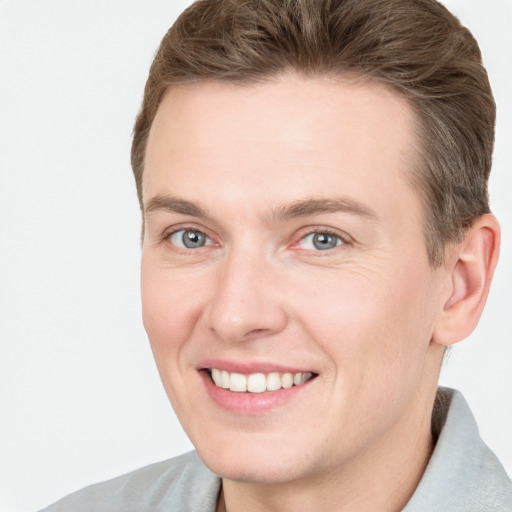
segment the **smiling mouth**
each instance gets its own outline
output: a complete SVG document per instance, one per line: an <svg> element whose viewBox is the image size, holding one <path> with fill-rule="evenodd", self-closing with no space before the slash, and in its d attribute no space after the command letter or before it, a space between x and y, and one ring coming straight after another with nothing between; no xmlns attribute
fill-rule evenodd
<svg viewBox="0 0 512 512"><path fill-rule="evenodd" d="M268 373L255 373L246 375L210 367L208 371L213 382L216 387L240 393L259 393L275 391L282 389L288 389L294 386L299 386L317 376L311 372L289 373L272 372Z"/></svg>

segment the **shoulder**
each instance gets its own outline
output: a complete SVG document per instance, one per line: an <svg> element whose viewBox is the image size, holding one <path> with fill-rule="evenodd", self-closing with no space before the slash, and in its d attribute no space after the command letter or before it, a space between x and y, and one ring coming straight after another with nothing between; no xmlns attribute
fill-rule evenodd
<svg viewBox="0 0 512 512"><path fill-rule="evenodd" d="M481 439L476 422L462 394L455 390L440 388L433 413L432 425L433 433L438 437L436 446L423 477L415 493L404 511L409 512L422 512L443 510L448 512L479 512L483 510L495 512L512 512L512 484L505 470L495 455Z"/></svg>
<svg viewBox="0 0 512 512"><path fill-rule="evenodd" d="M206 468L194 451L172 459L150 465L110 480L89 486L66 497L41 512L113 512L117 511L132 512L175 510L214 512L221 480Z"/></svg>

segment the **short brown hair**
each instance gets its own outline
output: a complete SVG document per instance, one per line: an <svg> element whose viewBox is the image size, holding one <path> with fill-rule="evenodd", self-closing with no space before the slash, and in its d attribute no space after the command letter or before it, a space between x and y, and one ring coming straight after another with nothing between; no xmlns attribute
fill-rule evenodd
<svg viewBox="0 0 512 512"><path fill-rule="evenodd" d="M160 103L169 87L209 80L243 84L257 82L290 70L306 76L339 76L344 74L379 81L405 97L416 113L418 121L419 159L417 168L411 170L410 178L422 198L425 211L425 240L430 261L435 267L442 263L446 243L457 241L474 220L489 211L487 185L491 165L494 140L495 104L478 45L472 35L448 10L435 0L199 0L184 11L164 37L153 62L145 88L143 103L135 124L132 151L132 163L139 199L142 207L142 178L146 145L150 129Z"/></svg>

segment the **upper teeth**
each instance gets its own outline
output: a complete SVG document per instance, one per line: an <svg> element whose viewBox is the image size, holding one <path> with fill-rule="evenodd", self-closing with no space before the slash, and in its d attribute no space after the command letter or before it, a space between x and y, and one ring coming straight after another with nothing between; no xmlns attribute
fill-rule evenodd
<svg viewBox="0 0 512 512"><path fill-rule="evenodd" d="M261 373L257 373L246 375L237 373L233 373L223 370L211 368L211 377L216 386L236 392L244 392L261 393L267 391L274 391L282 388L286 389L296 385L302 384L312 377L312 373L308 372L304 373L286 373L272 372L267 374Z"/></svg>

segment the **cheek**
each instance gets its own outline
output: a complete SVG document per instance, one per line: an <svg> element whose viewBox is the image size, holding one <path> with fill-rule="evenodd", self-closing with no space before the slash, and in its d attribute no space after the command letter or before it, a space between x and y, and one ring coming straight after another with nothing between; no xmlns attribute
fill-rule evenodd
<svg viewBox="0 0 512 512"><path fill-rule="evenodd" d="M388 270L384 272L345 272L343 276L335 276L331 279L319 280L317 275L314 288L304 281L302 293L295 289L295 302L297 314L309 336L317 342L331 359L341 377L348 375L359 382L382 379L391 383L421 370L421 362L429 343L432 320L430 311L425 305L428 300L428 283L418 274L411 277L410 273L397 268L395 272Z"/></svg>
<svg viewBox="0 0 512 512"><path fill-rule="evenodd" d="M187 338L193 329L197 319L200 300L200 286L191 276L181 278L174 270L162 268L147 261L143 258L141 272L141 284L143 323L149 338L157 364L160 368L162 358L172 352L177 351Z"/></svg>
<svg viewBox="0 0 512 512"><path fill-rule="evenodd" d="M296 307L302 311L303 326L330 360L332 397L334 401L328 412L330 419L328 423L352 425L354 439L375 435L373 424L384 430L394 424L411 401L412 397L422 382L426 354L430 339L428 332L430 316L425 310L423 285L418 281L401 280L398 276L368 280L347 275L335 285L324 285L322 293L317 292L303 297Z"/></svg>
<svg viewBox="0 0 512 512"><path fill-rule="evenodd" d="M175 270L151 264L143 259L141 273L141 284L143 323L148 336L153 354L159 374L168 397L174 409L182 419L183 411L187 411L188 397L184 383L189 375L190 368L184 355L196 325L200 307L200 283L190 277L181 279Z"/></svg>

